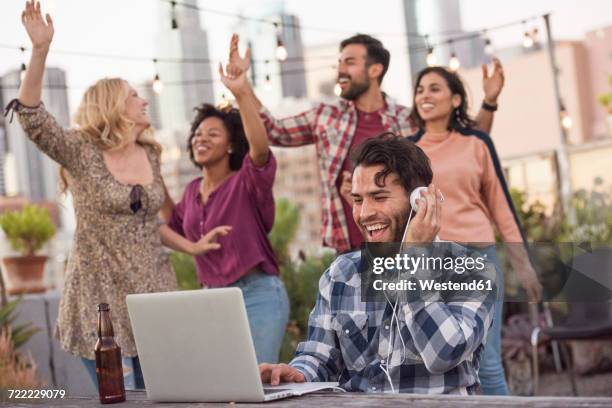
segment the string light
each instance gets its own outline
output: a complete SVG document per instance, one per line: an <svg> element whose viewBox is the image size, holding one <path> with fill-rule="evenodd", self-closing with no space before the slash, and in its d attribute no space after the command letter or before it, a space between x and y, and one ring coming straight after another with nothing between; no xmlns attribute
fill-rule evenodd
<svg viewBox="0 0 612 408"><path fill-rule="evenodd" d="M21 63L20 72L20 80L23 81L25 77L26 71L26 66L25 62L23 62ZM25 60L25 49L24 47L20 47L20 52L21 50L23 60Z"/></svg>
<svg viewBox="0 0 612 408"><path fill-rule="evenodd" d="M434 53L434 49L433 47L429 47L428 49L428 53L426 59L427 64L429 67L436 66L437 64L437 59Z"/></svg>
<svg viewBox="0 0 612 408"><path fill-rule="evenodd" d="M282 62L286 60L288 56L288 53L286 47L285 47L281 38L281 34L279 28L278 23L275 22L274 25L276 33L276 49L275 54L277 59Z"/></svg>
<svg viewBox="0 0 612 408"><path fill-rule="evenodd" d="M171 1L171 27L174 31L175 30L179 28L177 19L176 14L176 1Z"/></svg>
<svg viewBox="0 0 612 408"><path fill-rule="evenodd" d="M561 124L562 126L566 131L571 129L573 125L573 121L571 117L568 113L563 105L561 105L560 114Z"/></svg>
<svg viewBox="0 0 612 408"><path fill-rule="evenodd" d="M454 72L458 70L460 66L460 62L455 52L453 45L453 40L449 41L449 45L451 50L451 56L449 62L449 66L450 70Z"/></svg>
<svg viewBox="0 0 612 408"><path fill-rule="evenodd" d="M485 40L484 50L485 54L489 55L490 56L494 54L494 48L490 39L490 38L486 37Z"/></svg>
<svg viewBox="0 0 612 408"><path fill-rule="evenodd" d="M157 72L157 60L153 58L153 61L155 68L156 73L152 84L153 91L157 94L159 94L163 91L164 85L160 78L159 74Z"/></svg>
<svg viewBox="0 0 612 408"><path fill-rule="evenodd" d="M522 43L523 47L527 49L531 48L534 44L534 40L529 32L526 27L526 21L522 20L522 24L524 28L524 31Z"/></svg>
<svg viewBox="0 0 612 408"><path fill-rule="evenodd" d="M264 90L267 91L271 91L272 89L272 84L270 74L266 74L265 79L264 86Z"/></svg>
<svg viewBox="0 0 612 408"><path fill-rule="evenodd" d="M453 70L453 72L458 70L460 66L460 62L458 58L455 53L456 52L452 52L451 55L449 62L449 67L452 72Z"/></svg>

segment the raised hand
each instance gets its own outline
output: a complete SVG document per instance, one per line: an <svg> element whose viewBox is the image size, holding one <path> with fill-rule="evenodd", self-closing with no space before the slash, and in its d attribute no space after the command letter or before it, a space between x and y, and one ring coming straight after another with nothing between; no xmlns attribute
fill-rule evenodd
<svg viewBox="0 0 612 408"><path fill-rule="evenodd" d="M341 175L342 179L339 191L343 199L345 199L349 204L353 205L353 200L351 195L352 187L352 175L350 171L344 170Z"/></svg>
<svg viewBox="0 0 612 408"><path fill-rule="evenodd" d="M484 97L484 101L489 104L495 105L504 85L505 79L502 66L500 60L497 58L493 58L494 67L493 72L489 75L486 63L482 65L483 85Z"/></svg>
<svg viewBox="0 0 612 408"><path fill-rule="evenodd" d="M221 245L217 241L218 236L225 236L231 231L232 227L225 225L223 226L219 226L213 229L203 236L198 242L194 243L191 251L192 255L200 255L212 250L220 249Z"/></svg>
<svg viewBox="0 0 612 408"><path fill-rule="evenodd" d="M230 42L229 57L229 63L234 65L246 73L250 67L251 61L251 53L250 48L247 48L243 57L240 56L238 48L239 41L239 37L237 34L233 34Z"/></svg>
<svg viewBox="0 0 612 408"><path fill-rule="evenodd" d="M54 33L54 29L53 22L49 14L46 14L44 20L41 12L40 3L34 0L26 2L26 5L21 17L24 26L32 43L33 49L48 49L52 41Z"/></svg>
<svg viewBox="0 0 612 408"><path fill-rule="evenodd" d="M246 71L242 70L239 66L230 62L226 67L225 72L224 72L222 64L219 64L219 72L222 83L229 89L236 98L238 98L242 92L248 90L249 86L248 81L246 77Z"/></svg>

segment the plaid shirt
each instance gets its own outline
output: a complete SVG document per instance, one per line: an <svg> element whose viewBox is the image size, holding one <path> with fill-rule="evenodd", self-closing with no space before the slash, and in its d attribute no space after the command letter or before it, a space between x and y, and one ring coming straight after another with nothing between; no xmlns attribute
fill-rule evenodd
<svg viewBox="0 0 612 408"><path fill-rule="evenodd" d="M361 250L338 256L320 280L316 304L310 315L307 340L298 345L296 356L289 364L304 374L307 381L339 381L340 385L349 391L378 392L390 392L391 388L381 367L391 353L390 373L396 391L408 393L443 393L474 394L478 388L478 376L479 360L493 316L495 292L486 295L482 292L466 301L465 293L452 292L442 300L422 302L420 295L401 295L399 304L399 325L406 348L397 334L397 323L393 327L395 334L390 354L389 348L392 308L388 302L361 302L361 277L359 270ZM495 265L487 260L483 271L460 275L465 279L495 279ZM452 243L452 257L467 253L464 247Z"/></svg>
<svg viewBox="0 0 612 408"><path fill-rule="evenodd" d="M275 146L296 147L315 143L318 157L322 196L322 228L321 232L324 245L334 248L339 252L344 252L350 249L347 223L340 196L336 188L336 182L354 136L357 125L357 112L353 102L340 99L335 104L320 103L309 110L298 115L276 120L267 109L263 108L260 113L266 127L271 144ZM408 136L414 134L417 130L409 119L410 111L407 107L397 104L390 98L385 96L386 109L380 112L383 128L398 135Z"/></svg>

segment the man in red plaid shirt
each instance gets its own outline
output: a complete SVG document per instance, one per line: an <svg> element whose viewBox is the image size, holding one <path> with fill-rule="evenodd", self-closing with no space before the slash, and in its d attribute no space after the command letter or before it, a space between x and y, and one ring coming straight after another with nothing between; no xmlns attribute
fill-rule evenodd
<svg viewBox="0 0 612 408"><path fill-rule="evenodd" d="M390 54L379 40L364 34L357 34L341 42L337 73L337 82L341 88L340 100L333 104L319 103L309 110L291 117L276 119L258 100L249 84L245 80L245 92L260 111L272 145L277 146L293 147L315 144L318 158L322 195L322 237L324 245L335 249L340 253L360 247L363 239L359 230L352 217L351 180L351 166L348 158L350 152L364 140L388 131L399 135L408 136L418 131L409 118L410 109L397 103L381 91L381 82L389 66ZM483 64L483 84L485 99L477 117L478 127L486 132L490 132L497 100L503 86L504 78L500 62L495 59L493 73L489 76ZM246 72L250 64L249 50L242 58L238 51L238 35L233 35L230 47L230 63L236 64Z"/></svg>

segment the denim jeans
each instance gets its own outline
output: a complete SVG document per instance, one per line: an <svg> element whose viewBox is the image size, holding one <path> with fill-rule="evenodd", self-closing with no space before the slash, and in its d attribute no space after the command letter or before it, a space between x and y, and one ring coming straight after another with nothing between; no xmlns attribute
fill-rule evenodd
<svg viewBox="0 0 612 408"><path fill-rule="evenodd" d="M279 277L259 272L255 272L245 276L229 286L241 288L245 304L251 333L258 363L277 363L289 316L289 303L284 284Z"/></svg>
<svg viewBox="0 0 612 408"><path fill-rule="evenodd" d="M497 280L498 292L492 325L489 330L485 346L484 351L481 355L479 374L483 395L508 395L509 393L505 377L505 373L501 356L501 331L503 316L503 302L504 280L504 273L498 260L495 245L477 249L492 262L494 262L497 270Z"/></svg>
<svg viewBox="0 0 612 408"><path fill-rule="evenodd" d="M138 357L131 358L129 357L123 357L122 361L124 376L124 386L126 390L145 389L145 386L141 368ZM86 368L90 377L92 380L96 389L98 389L98 386L95 360L93 360L82 358L82 361Z"/></svg>

